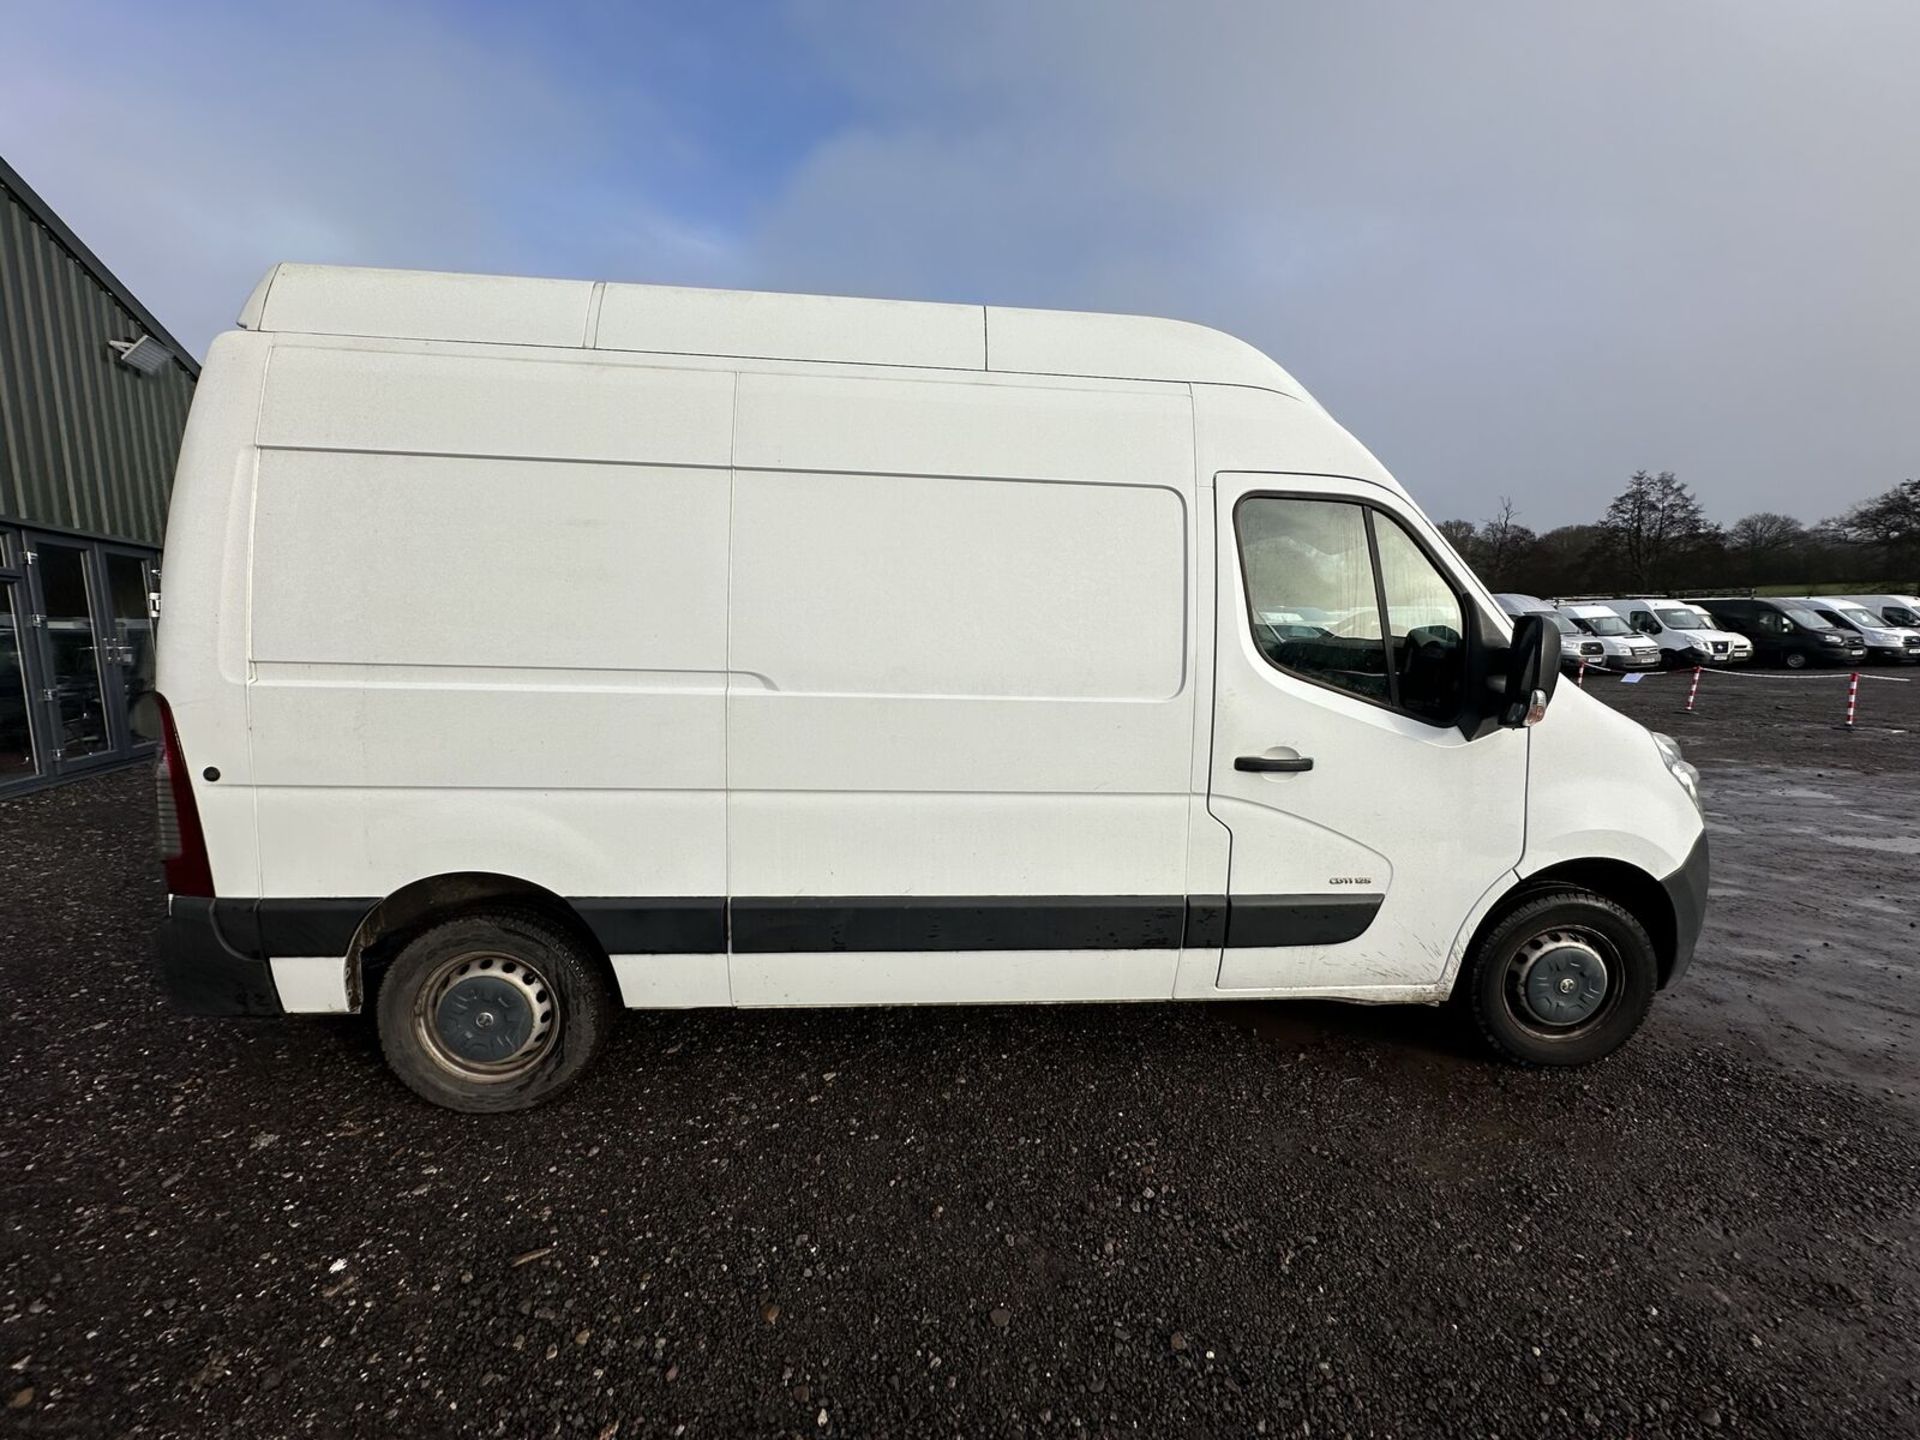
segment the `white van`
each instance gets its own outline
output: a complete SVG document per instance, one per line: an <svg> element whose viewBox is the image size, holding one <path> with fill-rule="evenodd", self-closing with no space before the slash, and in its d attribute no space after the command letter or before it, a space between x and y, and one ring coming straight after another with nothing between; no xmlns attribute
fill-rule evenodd
<svg viewBox="0 0 1920 1440"><path fill-rule="evenodd" d="M1741 637L1715 627L1706 612L1680 601L1645 598L1619 598L1600 602L1625 619L1632 630L1651 639L1660 647L1665 664L1676 667L1722 666L1734 663L1737 642ZM1749 642L1746 658L1751 659L1751 646Z"/></svg>
<svg viewBox="0 0 1920 1440"><path fill-rule="evenodd" d="M1585 635L1566 617L1540 598L1517 592L1504 592L1494 594L1495 602L1511 620L1530 614L1537 615L1554 628L1559 637L1560 662L1563 669L1577 672L1580 666L1605 667L1604 646L1592 637Z"/></svg>
<svg viewBox="0 0 1920 1440"><path fill-rule="evenodd" d="M1719 631L1727 637L1731 643L1727 663L1733 665L1751 664L1754 658L1754 646L1750 638L1738 632L1720 630L1719 623L1701 604L1691 601L1665 602L1691 616L1698 628L1704 631Z"/></svg>
<svg viewBox="0 0 1920 1440"><path fill-rule="evenodd" d="M280 265L209 352L183 447L168 529L160 654L167 985L186 1009L223 1015L373 1010L392 1067L420 1095L460 1110L510 1110L558 1093L597 1053L616 1008L1284 997L1435 1003L1464 990L1492 1047L1523 1063L1585 1063L1620 1046L1695 949L1708 867L1694 775L1673 746L1557 679L1554 632L1507 619L1401 488L1279 366L1227 335L1163 319Z"/></svg>
<svg viewBox="0 0 1920 1440"><path fill-rule="evenodd" d="M1896 628L1920 630L1920 597L1897 595L1850 595L1837 598L1859 605L1868 610L1888 625Z"/></svg>
<svg viewBox="0 0 1920 1440"><path fill-rule="evenodd" d="M1865 645L1867 658L1875 662L1904 664L1920 661L1920 629L1890 624L1876 611L1843 597L1825 596L1808 596L1799 601L1835 627L1857 633Z"/></svg>
<svg viewBox="0 0 1920 1440"><path fill-rule="evenodd" d="M1564 603L1555 607L1558 613L1567 619L1580 635L1601 646L1599 663L1613 670L1644 670L1660 668L1663 651L1652 639L1635 634L1625 620L1605 604Z"/></svg>

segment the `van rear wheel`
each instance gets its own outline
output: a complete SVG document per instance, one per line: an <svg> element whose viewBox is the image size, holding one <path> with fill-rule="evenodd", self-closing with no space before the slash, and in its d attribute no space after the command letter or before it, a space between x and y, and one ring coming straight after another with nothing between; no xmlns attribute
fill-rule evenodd
<svg viewBox="0 0 1920 1440"><path fill-rule="evenodd" d="M1658 957L1645 929L1625 908L1595 892L1566 887L1515 904L1480 940L1470 958L1467 980L1473 1016L1484 1041L1504 1059L1531 1066L1568 1066L1592 1063L1620 1048L1636 1032L1649 1010L1658 981Z"/></svg>
<svg viewBox="0 0 1920 1440"><path fill-rule="evenodd" d="M460 916L422 931L399 952L380 983L376 1015L383 1051L396 1076L423 1098L453 1110L481 1113L529 1108L556 1097L576 1080L597 1053L616 1012L599 958L563 930L534 915L500 912Z"/></svg>

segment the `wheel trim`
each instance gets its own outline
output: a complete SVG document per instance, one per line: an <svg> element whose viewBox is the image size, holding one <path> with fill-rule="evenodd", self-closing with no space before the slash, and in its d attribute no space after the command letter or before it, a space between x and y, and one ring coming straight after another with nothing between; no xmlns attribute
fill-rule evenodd
<svg viewBox="0 0 1920 1440"><path fill-rule="evenodd" d="M1516 949L1508 966L1505 998L1513 1019L1530 1033L1545 1039L1567 1039L1587 1032L1605 1021L1621 995L1621 962L1615 948L1600 934L1582 927L1556 927L1536 934Z"/></svg>
<svg viewBox="0 0 1920 1440"><path fill-rule="evenodd" d="M424 1052L442 1069L465 1081L496 1084L522 1077L538 1066L552 1050L561 1031L562 1017L557 995L546 975L521 957L490 951L474 951L455 956L436 968L416 992L412 1015L415 1034Z"/></svg>

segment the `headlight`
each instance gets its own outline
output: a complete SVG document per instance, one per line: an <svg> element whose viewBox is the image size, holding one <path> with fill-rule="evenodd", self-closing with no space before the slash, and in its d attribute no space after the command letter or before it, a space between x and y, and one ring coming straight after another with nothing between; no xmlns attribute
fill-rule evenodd
<svg viewBox="0 0 1920 1440"><path fill-rule="evenodd" d="M1670 773L1688 794L1698 810L1703 811L1698 784L1699 778L1697 769L1683 759L1680 746L1671 736L1658 732L1650 732L1663 761Z"/></svg>
<svg viewBox="0 0 1920 1440"><path fill-rule="evenodd" d="M1845 638L1835 634L1823 634L1820 638L1822 644L1837 646L1842 646L1846 644Z"/></svg>

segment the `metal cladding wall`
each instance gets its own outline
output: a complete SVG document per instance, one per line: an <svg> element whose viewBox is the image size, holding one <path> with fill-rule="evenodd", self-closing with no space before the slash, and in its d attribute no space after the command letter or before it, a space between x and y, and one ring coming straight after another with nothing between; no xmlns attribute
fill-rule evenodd
<svg viewBox="0 0 1920 1440"><path fill-rule="evenodd" d="M151 317L124 302L118 281L103 281L90 252L69 248L70 234L9 169L0 163L0 518L159 546L170 485L197 373L163 330L156 334L175 356L153 375L142 375L118 362L107 343L157 331Z"/></svg>

